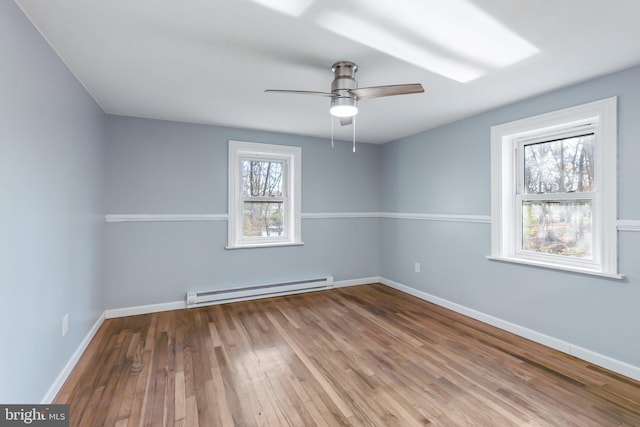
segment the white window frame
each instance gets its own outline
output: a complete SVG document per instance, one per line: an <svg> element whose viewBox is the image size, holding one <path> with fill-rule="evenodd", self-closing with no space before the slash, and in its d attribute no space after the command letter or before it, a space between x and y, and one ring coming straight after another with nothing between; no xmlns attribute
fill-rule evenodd
<svg viewBox="0 0 640 427"><path fill-rule="evenodd" d="M491 127L491 252L490 259L519 263L616 278L622 278L617 269L617 96ZM556 136L572 135L583 131L594 132L594 186L593 191L576 195L575 199L592 199L593 235L592 259L586 260L560 255L533 253L521 250L522 224L520 185L522 162L519 155L524 143ZM574 197L565 193L565 200Z"/></svg>
<svg viewBox="0 0 640 427"><path fill-rule="evenodd" d="M228 145L228 240L227 249L298 245L302 245L301 236L301 147L288 146L229 140ZM248 160L281 161L286 165L283 171L283 197L278 199L283 201L283 207L285 211L285 218L282 236L243 237L244 205L246 197L243 197L241 190L242 184L242 173L241 161Z"/></svg>

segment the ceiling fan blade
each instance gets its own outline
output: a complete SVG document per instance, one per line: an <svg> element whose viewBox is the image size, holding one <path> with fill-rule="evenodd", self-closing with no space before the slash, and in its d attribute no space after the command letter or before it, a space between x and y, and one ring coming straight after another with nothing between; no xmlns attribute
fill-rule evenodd
<svg viewBox="0 0 640 427"><path fill-rule="evenodd" d="M391 85L351 89L350 93L354 94L359 100L366 99L389 96L401 95L419 93L423 93L424 89L422 85L418 83L414 84L409 84Z"/></svg>
<svg viewBox="0 0 640 427"><path fill-rule="evenodd" d="M335 95L331 93L327 92L308 91L292 90L282 90L272 89L268 89L264 91L267 93L275 93L294 94L313 95L317 96L334 97Z"/></svg>
<svg viewBox="0 0 640 427"><path fill-rule="evenodd" d="M340 119L340 123L342 126L351 125L353 122L353 117L343 117L341 118Z"/></svg>

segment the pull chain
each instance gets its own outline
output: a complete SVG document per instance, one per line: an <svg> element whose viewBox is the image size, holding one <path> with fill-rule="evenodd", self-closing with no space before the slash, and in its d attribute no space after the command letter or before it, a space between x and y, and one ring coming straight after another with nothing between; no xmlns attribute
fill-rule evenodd
<svg viewBox="0 0 640 427"><path fill-rule="evenodd" d="M353 143L353 151L355 154L356 150L356 141L355 137L356 129L355 131L356 123L356 116L353 116L352 119L353 135L352 133Z"/></svg>
<svg viewBox="0 0 640 427"><path fill-rule="evenodd" d="M334 142L334 117L335 116L331 115L331 145L333 149L335 147Z"/></svg>
<svg viewBox="0 0 640 427"><path fill-rule="evenodd" d="M355 128L356 118L354 115L352 118L352 136L353 146L352 150L355 154L356 150L356 132ZM334 117L332 114L331 119L331 144L332 148L335 148L334 139Z"/></svg>

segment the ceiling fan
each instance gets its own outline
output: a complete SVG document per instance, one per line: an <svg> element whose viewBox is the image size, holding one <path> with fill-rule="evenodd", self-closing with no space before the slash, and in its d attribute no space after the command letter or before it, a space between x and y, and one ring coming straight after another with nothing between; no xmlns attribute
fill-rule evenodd
<svg viewBox="0 0 640 427"><path fill-rule="evenodd" d="M357 105L358 101L372 98L419 93L424 93L424 88L420 83L379 86L358 88L355 77L358 67L354 62L346 61L340 61L333 64L331 69L334 74L334 79L331 85L331 92L326 92L291 90L268 89L264 92L273 93L281 93L311 95L327 97L331 98L330 113L333 117L339 118L340 124L344 126L354 124L354 152L355 150L355 127L354 118L358 111Z"/></svg>

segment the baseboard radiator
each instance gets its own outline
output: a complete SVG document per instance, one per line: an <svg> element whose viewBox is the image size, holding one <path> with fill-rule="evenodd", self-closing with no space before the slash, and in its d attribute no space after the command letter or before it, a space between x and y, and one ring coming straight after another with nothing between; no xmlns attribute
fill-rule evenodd
<svg viewBox="0 0 640 427"><path fill-rule="evenodd" d="M188 292L186 298L187 308L192 308L238 301L278 296L329 289L333 287L334 283L332 275L324 277L320 277L297 280L265 283L236 288L232 288L220 290L202 291L192 291Z"/></svg>

